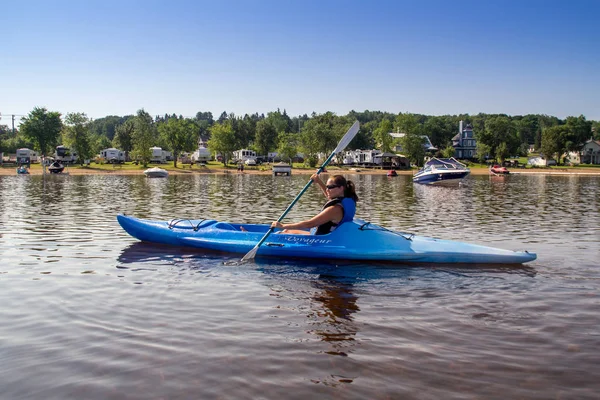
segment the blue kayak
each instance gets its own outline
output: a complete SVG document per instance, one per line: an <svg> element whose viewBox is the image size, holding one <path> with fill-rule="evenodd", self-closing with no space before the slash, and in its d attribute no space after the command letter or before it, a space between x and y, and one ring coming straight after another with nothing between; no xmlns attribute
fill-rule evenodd
<svg viewBox="0 0 600 400"><path fill-rule="evenodd" d="M535 260L536 254L523 251L519 252L460 242L419 236L389 230L380 226L356 218L351 222L346 222L327 235L303 235L274 233L270 234L258 250L257 255L284 258L294 257L333 260L363 260L401 262L505 264L519 264ZM212 220L179 220L163 221L145 220L118 214L117 219L124 230L132 236L142 241L199 248L217 251L245 254L252 250L267 232L271 226L262 224L242 224L223 222Z"/></svg>

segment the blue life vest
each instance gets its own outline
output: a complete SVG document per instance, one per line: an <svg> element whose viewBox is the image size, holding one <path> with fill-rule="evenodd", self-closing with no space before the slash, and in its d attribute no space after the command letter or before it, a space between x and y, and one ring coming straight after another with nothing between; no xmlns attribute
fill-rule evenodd
<svg viewBox="0 0 600 400"><path fill-rule="evenodd" d="M343 213L343 216L340 222L336 223L329 221L317 227L314 234L317 235L327 234L331 232L344 222L348 222L353 220L356 210L356 204L354 200L348 197L342 198L336 198L329 201L325 204L322 210L335 205L341 205Z"/></svg>

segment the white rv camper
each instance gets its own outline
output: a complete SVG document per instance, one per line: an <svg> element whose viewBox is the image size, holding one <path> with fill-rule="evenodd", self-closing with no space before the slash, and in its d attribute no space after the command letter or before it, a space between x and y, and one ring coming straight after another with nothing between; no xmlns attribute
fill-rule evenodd
<svg viewBox="0 0 600 400"><path fill-rule="evenodd" d="M211 156L210 151L205 147L201 146L192 154L191 159L192 163L204 163L208 162L211 158Z"/></svg>
<svg viewBox="0 0 600 400"><path fill-rule="evenodd" d="M16 149L16 157L17 163L23 164L36 163L38 162L38 153L33 150L26 148Z"/></svg>
<svg viewBox="0 0 600 400"><path fill-rule="evenodd" d="M166 161L166 156L165 151L161 150L163 149L159 147L151 147L152 155L150 162L159 163L165 163Z"/></svg>
<svg viewBox="0 0 600 400"><path fill-rule="evenodd" d="M101 151L100 155L106 162L111 163L124 163L125 161L125 153L122 151L118 149L114 148L108 148Z"/></svg>
<svg viewBox="0 0 600 400"><path fill-rule="evenodd" d="M248 160L252 160L256 161L257 156L255 151L246 149L240 149L242 150L237 150L233 152L233 155L234 161L239 162L244 162Z"/></svg>
<svg viewBox="0 0 600 400"><path fill-rule="evenodd" d="M76 152L71 152L69 148L61 145L59 145L58 147L57 145L54 155L55 160L60 162L63 163L73 163L77 161L78 157Z"/></svg>

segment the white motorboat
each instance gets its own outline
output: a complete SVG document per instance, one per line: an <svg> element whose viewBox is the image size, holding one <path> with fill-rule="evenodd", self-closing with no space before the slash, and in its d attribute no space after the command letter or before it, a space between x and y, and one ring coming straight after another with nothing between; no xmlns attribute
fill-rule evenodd
<svg viewBox="0 0 600 400"><path fill-rule="evenodd" d="M443 158L441 159L433 158L426 162L424 167L415 174L412 182L424 184L432 184L454 182L458 182L463 178L467 176L470 172L469 168L465 165L453 158Z"/></svg>
<svg viewBox="0 0 600 400"><path fill-rule="evenodd" d="M152 178L158 178L167 177L168 175L168 171L164 169L158 167L154 167L152 168L147 169L143 172L147 177Z"/></svg>

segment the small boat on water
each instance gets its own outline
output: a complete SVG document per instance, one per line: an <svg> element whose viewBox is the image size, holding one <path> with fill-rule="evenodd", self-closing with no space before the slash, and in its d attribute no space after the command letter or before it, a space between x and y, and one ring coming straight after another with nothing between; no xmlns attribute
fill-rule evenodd
<svg viewBox="0 0 600 400"><path fill-rule="evenodd" d="M269 235L257 252L257 256L267 256L285 258L302 258L332 260L363 260L399 262L453 263L502 264L519 264L535 260L536 254L523 251L513 251L479 245L419 236L413 234L397 232L356 218L352 221L341 224L333 232L323 235L306 235L274 233ZM142 241L187 247L193 247L215 251L247 254L260 241L270 228L268 224L243 224L224 222L209 219L189 220L176 219L169 221L145 220L118 214L117 219L122 228L130 235Z"/></svg>
<svg viewBox="0 0 600 400"><path fill-rule="evenodd" d="M468 167L453 158L435 158L435 157L425 163L424 167L413 176L413 182L424 184L435 184L453 182L458 182L463 178L469 175L470 171Z"/></svg>
<svg viewBox="0 0 600 400"><path fill-rule="evenodd" d="M48 169L50 173L58 174L63 172L65 167L59 161L55 161L49 165L48 168Z"/></svg>
<svg viewBox="0 0 600 400"><path fill-rule="evenodd" d="M152 178L156 178L167 177L168 175L168 171L164 169L158 167L154 167L152 168L147 169L143 172L147 177Z"/></svg>
<svg viewBox="0 0 600 400"><path fill-rule="evenodd" d="M495 164L490 167L490 173L493 175L507 175L511 172L505 167L501 166L497 164Z"/></svg>
<svg viewBox="0 0 600 400"><path fill-rule="evenodd" d="M30 173L28 169L23 165L22 165L18 167L17 166L16 171L17 175L29 175Z"/></svg>
<svg viewBox="0 0 600 400"><path fill-rule="evenodd" d="M394 170L390 170L387 172L387 176L389 177L393 177L398 176L397 172Z"/></svg>

